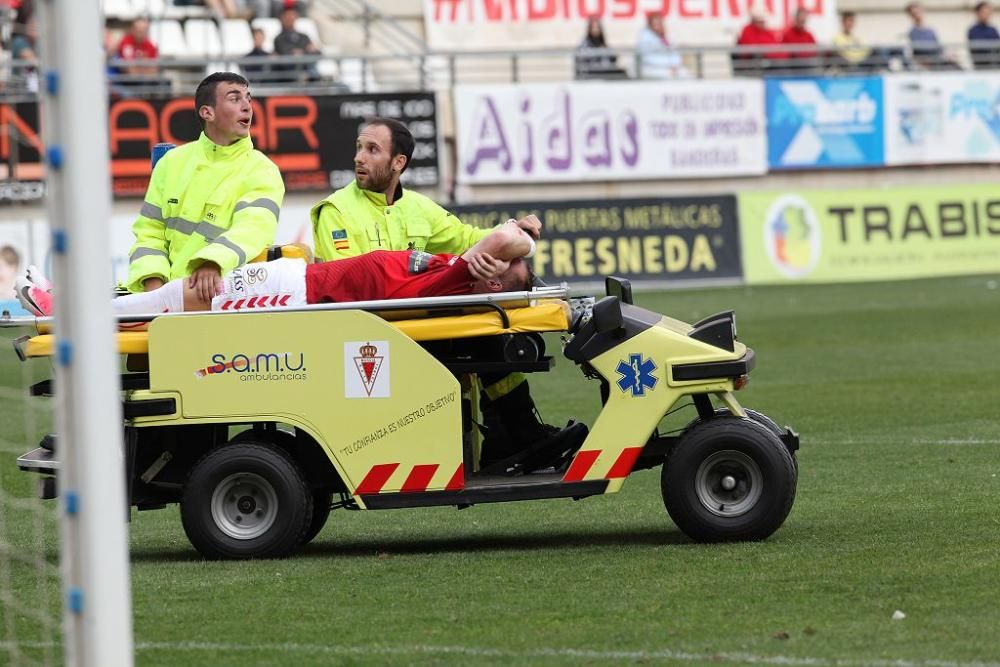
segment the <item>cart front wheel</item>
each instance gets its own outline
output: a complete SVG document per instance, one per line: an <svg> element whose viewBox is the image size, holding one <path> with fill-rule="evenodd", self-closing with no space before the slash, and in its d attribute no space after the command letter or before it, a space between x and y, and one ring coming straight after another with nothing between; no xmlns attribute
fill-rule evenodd
<svg viewBox="0 0 1000 667"><path fill-rule="evenodd" d="M182 523L192 545L206 557L225 559L254 558L279 558L289 555L300 543L313 517L313 497L302 471L287 451L270 444L244 440L224 445L206 454L194 467L185 486L181 504Z"/></svg>
<svg viewBox="0 0 1000 667"><path fill-rule="evenodd" d="M687 431L670 454L661 472L661 491L667 512L678 527L693 539L706 542L765 539L780 527L790 511L795 496L797 472L793 458L779 438L769 428L754 421L730 417L718 417L694 426Z"/></svg>

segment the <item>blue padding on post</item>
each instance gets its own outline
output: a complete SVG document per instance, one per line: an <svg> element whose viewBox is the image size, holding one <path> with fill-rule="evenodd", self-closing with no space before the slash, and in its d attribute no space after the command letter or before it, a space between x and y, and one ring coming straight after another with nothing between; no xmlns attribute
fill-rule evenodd
<svg viewBox="0 0 1000 667"><path fill-rule="evenodd" d="M49 95L54 96L58 95L59 81L59 76L57 71L53 70L47 70L44 75L45 83L45 88Z"/></svg>
<svg viewBox="0 0 1000 667"><path fill-rule="evenodd" d="M62 150L58 145L54 145L47 148L46 152L48 164L54 169L59 170L63 164L63 157Z"/></svg>
<svg viewBox="0 0 1000 667"><path fill-rule="evenodd" d="M69 341L62 340L57 342L57 359L59 364L63 366L71 365L73 352L72 345Z"/></svg>
<svg viewBox="0 0 1000 667"><path fill-rule="evenodd" d="M78 587L71 587L67 593L67 606L70 611L75 614L79 614L83 612L84 596L83 591Z"/></svg>
<svg viewBox="0 0 1000 667"><path fill-rule="evenodd" d="M79 494L75 491L66 491L64 495L64 504L65 510L68 515L77 515L79 508Z"/></svg>
<svg viewBox="0 0 1000 667"><path fill-rule="evenodd" d="M51 242L53 251L59 254L65 254L68 246L68 237L66 231L62 229L53 229L51 233Z"/></svg>

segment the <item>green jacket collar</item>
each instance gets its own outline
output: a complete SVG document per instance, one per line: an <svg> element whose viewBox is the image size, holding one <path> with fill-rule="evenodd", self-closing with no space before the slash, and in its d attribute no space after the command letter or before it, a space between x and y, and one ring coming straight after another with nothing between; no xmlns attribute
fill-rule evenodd
<svg viewBox="0 0 1000 667"><path fill-rule="evenodd" d="M371 191L360 188L355 180L352 185L365 195L371 202L379 207L385 207L388 205L384 193ZM396 190L394 194L393 204L397 203L402 198L404 193L401 185L397 184Z"/></svg>
<svg viewBox="0 0 1000 667"><path fill-rule="evenodd" d="M221 146L214 143L203 131L198 138L198 142L206 158L210 161L226 161L242 155L252 150L253 146L252 141L249 135L228 146Z"/></svg>

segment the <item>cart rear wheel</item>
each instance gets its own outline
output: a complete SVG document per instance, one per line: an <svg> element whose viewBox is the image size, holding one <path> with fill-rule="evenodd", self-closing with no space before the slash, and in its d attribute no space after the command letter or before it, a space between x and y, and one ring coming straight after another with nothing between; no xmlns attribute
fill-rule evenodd
<svg viewBox="0 0 1000 667"><path fill-rule="evenodd" d="M194 467L185 486L181 503L181 517L186 534L194 547L205 557L227 559L250 558L279 558L289 555L299 544L313 517L313 498L304 475L289 453L274 445L244 440L224 445L206 454Z"/></svg>
<svg viewBox="0 0 1000 667"><path fill-rule="evenodd" d="M795 496L797 472L793 458L784 445L770 429L755 421L729 417L720 417L695 425L686 431L665 462L661 475L661 488L664 504L671 518L684 533L698 541L760 540L767 537L780 527L790 511Z"/></svg>
<svg viewBox="0 0 1000 667"><path fill-rule="evenodd" d="M327 491L315 491L313 494L313 502L312 517L308 527L302 538L301 544L306 544L312 541L321 531L325 525L331 512L333 494Z"/></svg>

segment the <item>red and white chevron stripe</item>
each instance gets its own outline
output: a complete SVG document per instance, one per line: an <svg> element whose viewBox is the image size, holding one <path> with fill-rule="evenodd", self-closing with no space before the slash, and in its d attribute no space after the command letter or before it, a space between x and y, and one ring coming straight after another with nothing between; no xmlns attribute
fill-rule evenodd
<svg viewBox="0 0 1000 667"><path fill-rule="evenodd" d="M227 311L232 310L244 310L260 308L283 307L288 306L288 302L292 298L292 294L280 294L276 295L267 295L236 299L226 299L220 302L218 306L219 310Z"/></svg>

